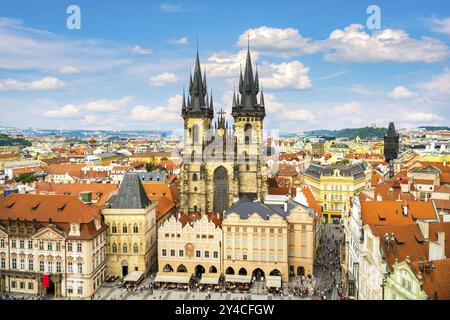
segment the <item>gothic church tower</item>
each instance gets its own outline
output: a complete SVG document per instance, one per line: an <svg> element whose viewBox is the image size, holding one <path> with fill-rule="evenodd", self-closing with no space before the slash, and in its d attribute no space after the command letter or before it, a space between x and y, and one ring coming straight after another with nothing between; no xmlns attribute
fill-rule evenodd
<svg viewBox="0 0 450 320"><path fill-rule="evenodd" d="M258 72L254 77L251 61L250 50L248 50L244 76L241 71L239 83L239 94L233 94L232 114L235 124L231 128L225 120L223 111L218 112L219 118L213 123L214 113L212 93L208 98L206 80L206 75L202 76L198 52L196 58L194 74L190 76L189 85L189 94L187 100L183 91L182 116L184 120L184 156L182 168L180 189L181 195L181 213L198 212L204 214L213 212L221 214L242 197L245 196L251 199L263 201L267 193L267 167L261 160L263 120L265 116L265 110L263 93L260 94L258 100L259 86Z"/></svg>

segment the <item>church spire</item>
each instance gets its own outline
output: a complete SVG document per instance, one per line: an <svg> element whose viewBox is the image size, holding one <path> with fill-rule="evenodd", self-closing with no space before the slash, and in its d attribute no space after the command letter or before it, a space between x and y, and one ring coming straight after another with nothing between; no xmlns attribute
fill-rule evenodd
<svg viewBox="0 0 450 320"><path fill-rule="evenodd" d="M256 64L255 84L255 90L257 94L259 91L259 84L258 69Z"/></svg>
<svg viewBox="0 0 450 320"><path fill-rule="evenodd" d="M242 98L241 102L244 109L249 110L253 109L256 106L257 102L256 96L257 92L255 86L255 79L253 75L252 64L251 60L250 49L248 49L244 74L243 85L243 92L241 92Z"/></svg>
<svg viewBox="0 0 450 320"><path fill-rule="evenodd" d="M260 104L261 106L265 106L264 95L263 88L262 88L260 96Z"/></svg>
<svg viewBox="0 0 450 320"><path fill-rule="evenodd" d="M212 111L213 109L213 96L212 91L211 89L210 98L210 105L209 106Z"/></svg>
<svg viewBox="0 0 450 320"><path fill-rule="evenodd" d="M206 116L210 118L214 116L213 110L210 110L210 104L207 94L206 69L204 69L204 74L202 75L198 46L198 38L197 40L197 49L194 69L193 74L190 70L189 84L188 107L190 108L183 109L183 117L194 116L198 117L198 116L202 117Z"/></svg>
<svg viewBox="0 0 450 320"><path fill-rule="evenodd" d="M183 92L182 105L182 109L185 110L186 108L186 104L185 93L185 89L183 86Z"/></svg>

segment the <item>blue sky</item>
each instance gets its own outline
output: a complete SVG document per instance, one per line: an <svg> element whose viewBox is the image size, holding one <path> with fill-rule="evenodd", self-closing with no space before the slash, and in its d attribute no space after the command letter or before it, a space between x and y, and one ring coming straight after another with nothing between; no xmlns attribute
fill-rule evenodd
<svg viewBox="0 0 450 320"><path fill-rule="evenodd" d="M389 121L395 121L398 127L413 127L421 125L449 125L450 77L449 63L450 51L450 4L446 1L280 1L109 1L39 1L5 0L0 3L0 125L20 127L76 129L179 129L182 125L180 110L181 93L194 62L198 35L202 67L206 67L209 87L213 92L216 109L230 110L233 86L239 74L239 65L244 63L247 38L249 33L253 62L258 65L265 94L267 113L266 128L292 132L321 128L328 129L365 126L373 123L385 127ZM81 8L81 30L69 30L66 26L66 8L73 3ZM381 8L381 30L368 30L366 9L372 3Z"/></svg>

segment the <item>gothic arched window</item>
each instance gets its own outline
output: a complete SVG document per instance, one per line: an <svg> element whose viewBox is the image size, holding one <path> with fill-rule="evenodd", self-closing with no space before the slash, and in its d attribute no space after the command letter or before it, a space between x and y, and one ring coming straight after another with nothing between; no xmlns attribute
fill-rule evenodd
<svg viewBox="0 0 450 320"><path fill-rule="evenodd" d="M116 232L117 234L117 228L115 224L114 223L111 227L111 233L115 234Z"/></svg>
<svg viewBox="0 0 450 320"><path fill-rule="evenodd" d="M252 125L248 123L244 126L245 143L246 145L250 144L250 143L252 139Z"/></svg>
<svg viewBox="0 0 450 320"><path fill-rule="evenodd" d="M117 253L117 246L114 242L112 245L112 253Z"/></svg>
<svg viewBox="0 0 450 320"><path fill-rule="evenodd" d="M199 143L200 139L199 138L199 126L196 124L194 124L192 129L193 131L193 142L195 143Z"/></svg>
<svg viewBox="0 0 450 320"><path fill-rule="evenodd" d="M138 233L139 232L138 229L139 229L137 224L134 224L133 227L133 233Z"/></svg>
<svg viewBox="0 0 450 320"><path fill-rule="evenodd" d="M122 233L128 233L128 229L126 224L123 224L122 229Z"/></svg>
<svg viewBox="0 0 450 320"><path fill-rule="evenodd" d="M195 172L192 177L193 182L194 181L198 181L198 176Z"/></svg>
<svg viewBox="0 0 450 320"><path fill-rule="evenodd" d="M139 247L137 243L134 243L133 247L133 251L134 253L138 253L139 251Z"/></svg>
<svg viewBox="0 0 450 320"><path fill-rule="evenodd" d="M128 249L128 248L127 244L123 244L122 248L122 252L125 253L127 253Z"/></svg>

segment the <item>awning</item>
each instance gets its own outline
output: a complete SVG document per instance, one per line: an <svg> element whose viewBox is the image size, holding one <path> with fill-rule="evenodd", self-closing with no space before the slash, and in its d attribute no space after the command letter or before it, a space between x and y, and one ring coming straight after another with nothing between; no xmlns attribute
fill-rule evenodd
<svg viewBox="0 0 450 320"><path fill-rule="evenodd" d="M281 279L282 279L281 276L267 276L266 279L266 286L270 288L280 288L282 287L281 282L282 282Z"/></svg>
<svg viewBox="0 0 450 320"><path fill-rule="evenodd" d="M143 272L138 271L134 271L126 276L123 281L126 282L136 282L140 280L143 275Z"/></svg>
<svg viewBox="0 0 450 320"><path fill-rule="evenodd" d="M202 275L200 282L200 284L218 284L220 278L220 274L216 275L207 275L209 276Z"/></svg>
<svg viewBox="0 0 450 320"><path fill-rule="evenodd" d="M173 275L165 274L160 274L158 273L155 279L155 282L159 282L176 283L189 283L191 278L191 275L185 275L187 274L181 275L177 274Z"/></svg>
<svg viewBox="0 0 450 320"><path fill-rule="evenodd" d="M251 275L225 275L225 280L226 282L241 283L250 283L251 281Z"/></svg>

